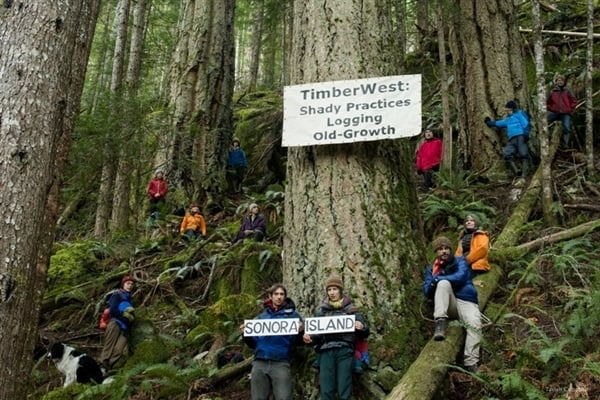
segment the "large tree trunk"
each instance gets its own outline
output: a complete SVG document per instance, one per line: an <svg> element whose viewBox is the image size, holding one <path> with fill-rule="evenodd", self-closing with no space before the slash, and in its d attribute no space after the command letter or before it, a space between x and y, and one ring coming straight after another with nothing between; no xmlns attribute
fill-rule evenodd
<svg viewBox="0 0 600 400"><path fill-rule="evenodd" d="M0 189L0 203L2 207L0 252L2 259L0 266L0 386L0 399L25 399L27 386L33 360L31 356L35 344L40 303L43 294L54 228L58 213L58 197L61 174L64 168L69 140L80 99L89 51L99 7L99 1L49 0L38 0L34 2L18 3L6 2L0 13L0 83Z"/></svg>
<svg viewBox="0 0 600 400"><path fill-rule="evenodd" d="M502 146L506 143L505 131L487 128L483 121L486 116L496 119L505 118L504 106L508 100L517 99L522 100L522 106L528 106L523 102L530 97L527 92L521 42L513 0L460 0L453 11L455 27L450 45L456 69L456 104L459 133L460 158L465 166L481 171L488 170L488 174L493 174L499 170L504 173L501 151Z"/></svg>
<svg viewBox="0 0 600 400"><path fill-rule="evenodd" d="M107 132L103 152L103 163L94 230L94 236L98 238L104 238L108 230L108 222L111 215L112 203L112 199L118 162L118 151L119 145L115 146L115 141L119 134L114 132ZM130 4L130 0L119 0L115 17L114 27L115 41L110 89L113 101L111 115L117 120L121 119L121 109L117 103L120 99L123 76L127 37ZM122 130L122 126L120 123L117 128L118 131Z"/></svg>
<svg viewBox="0 0 600 400"><path fill-rule="evenodd" d="M126 231L129 227L129 220L131 213L130 201L131 197L131 182L134 175L133 160L140 158L140 152L144 147L140 139L141 134L140 129L143 123L137 97L142 59L142 51L144 43L147 18L148 14L147 10L151 2L150 0L138 0L133 10L133 26L130 45L129 58L127 67L125 92L127 101L125 107L129 112L130 127L124 127L123 140L119 150L119 161L116 173L111 222L111 231Z"/></svg>
<svg viewBox="0 0 600 400"><path fill-rule="evenodd" d="M174 131L167 153L169 176L179 185L186 187L190 200L200 200L206 192L217 192L223 187L225 162L232 135L232 98L234 83L234 45L233 28L235 5L235 0L209 0L193 1L185 1L182 7L177 45L174 56L170 103L174 110Z"/></svg>
<svg viewBox="0 0 600 400"><path fill-rule="evenodd" d="M418 325L412 308L422 300L415 277L421 273L423 251L417 200L413 175L411 147L407 140L387 140L360 144L295 147L288 150L283 267L284 279L304 315L310 315L325 294L323 283L328 274L335 271L343 277L345 291L364 312L372 325L371 349L376 352L381 343L377 333L398 338L394 343L398 348L390 362L406 362L420 346L419 338L412 341L405 340ZM292 84L391 75L397 73L397 45L391 34L390 16L382 2L350 0L338 1L307 0L295 3L295 12L292 67ZM316 390L307 382L306 391L298 396L303 399L314 398Z"/></svg>
<svg viewBox="0 0 600 400"><path fill-rule="evenodd" d="M252 3L254 10L252 28L253 29L252 33L249 74L248 91L252 92L256 90L257 83L258 79L261 54L263 47L263 31L264 9L264 0L254 0Z"/></svg>

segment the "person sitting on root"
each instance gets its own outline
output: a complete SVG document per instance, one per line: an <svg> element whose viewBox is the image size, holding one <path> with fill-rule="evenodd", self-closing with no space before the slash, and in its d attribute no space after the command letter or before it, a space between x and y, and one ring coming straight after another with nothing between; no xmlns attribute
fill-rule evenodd
<svg viewBox="0 0 600 400"><path fill-rule="evenodd" d="M266 234L266 222L264 216L259 213L259 208L257 204L251 203L248 208L249 214L244 219L236 236L233 241L233 243L247 238L251 238L259 242L263 240Z"/></svg>
<svg viewBox="0 0 600 400"><path fill-rule="evenodd" d="M517 105L513 100L506 102L505 110L507 118L499 120L493 120L489 117L485 117L484 121L488 127L507 128L507 134L508 142L502 151L504 160L516 178L517 177L527 177L530 167L530 161L529 150L527 140L526 130L529 123L523 113L516 113ZM521 169L520 171L515 161L515 156L521 160Z"/></svg>
<svg viewBox="0 0 600 400"><path fill-rule="evenodd" d="M454 255L465 257L473 272L478 273L489 271L491 267L488 258L489 245L490 241L488 232L478 229L477 219L472 215L467 215L464 222L464 229L460 232L458 240L458 246Z"/></svg>
<svg viewBox="0 0 600 400"><path fill-rule="evenodd" d="M182 221L180 227L180 232L185 238L190 239L202 239L206 237L206 225L205 221L203 217L200 213L199 207L196 205L192 205L189 212L185 216Z"/></svg>
<svg viewBox="0 0 600 400"><path fill-rule="evenodd" d="M433 300L435 325L434 336L435 341L445 340L448 318L458 318L466 328L466 336L464 348L464 357L463 364L465 369L471 372L477 372L478 368L480 343L481 339L481 316L478 304L478 295L472 280L472 272L463 256L452 256L451 243L448 238L441 236L432 241L432 247L436 255L434 262L425 268L425 275L423 283L423 292L427 299Z"/></svg>

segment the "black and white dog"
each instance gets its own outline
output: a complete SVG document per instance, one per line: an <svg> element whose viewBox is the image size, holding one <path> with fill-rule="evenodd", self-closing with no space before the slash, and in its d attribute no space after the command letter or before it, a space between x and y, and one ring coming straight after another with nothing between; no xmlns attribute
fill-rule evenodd
<svg viewBox="0 0 600 400"><path fill-rule="evenodd" d="M92 357L65 344L58 342L51 345L48 355L48 358L53 360L58 370L65 375L65 381L63 387L66 387L71 384L76 382L81 383L102 383L103 379L103 373L98 363Z"/></svg>

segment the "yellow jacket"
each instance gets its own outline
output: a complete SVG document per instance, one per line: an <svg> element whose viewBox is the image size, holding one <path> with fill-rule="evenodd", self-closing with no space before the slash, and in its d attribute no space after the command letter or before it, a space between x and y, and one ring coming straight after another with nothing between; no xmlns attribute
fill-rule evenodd
<svg viewBox="0 0 600 400"><path fill-rule="evenodd" d="M198 214L193 214L187 213L182 221L180 228L180 233L184 235L185 231L190 229L192 230L201 232L202 236L206 236L206 226L205 221L202 215Z"/></svg>
<svg viewBox="0 0 600 400"><path fill-rule="evenodd" d="M470 250L466 258L466 259L472 270L480 272L485 272L491 269L488 259L489 243L489 235L487 231L476 230L472 235ZM462 247L462 235L461 233L458 243L458 247L455 254L457 256L462 256L463 252Z"/></svg>

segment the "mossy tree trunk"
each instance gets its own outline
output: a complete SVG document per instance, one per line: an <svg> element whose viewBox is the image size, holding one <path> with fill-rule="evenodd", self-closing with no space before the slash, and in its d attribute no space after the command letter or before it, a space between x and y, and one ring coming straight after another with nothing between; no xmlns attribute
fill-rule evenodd
<svg viewBox="0 0 600 400"><path fill-rule="evenodd" d="M169 102L174 111L173 131L169 136L168 144L157 158L160 164L166 163L168 176L176 185L185 187L190 200L200 201L206 191L218 191L223 185L227 153L232 136L232 97L234 85L234 71L235 63L233 27L236 0L187 0L182 3L179 21L178 37L173 59Z"/></svg>
<svg viewBox="0 0 600 400"><path fill-rule="evenodd" d="M398 365L410 358L420 346L419 340L408 340L411 331L419 330L414 306L422 300L417 284L424 262L419 256L423 254L418 207L412 164L412 147L408 141L400 139L365 143L290 148L288 152L283 270L285 283L289 286L289 293L303 314L310 316L325 294L323 282L332 271L343 276L345 291L364 312L372 325L371 349L374 359L385 357L383 349L396 355L386 362ZM392 75L398 73L397 46L391 33L391 16L382 2L374 0L314 1L296 2L291 72L292 84ZM314 398L316 391L308 380L299 398ZM383 336L391 342L382 346Z"/></svg>
<svg viewBox="0 0 600 400"><path fill-rule="evenodd" d="M67 0L40 0L33 2L5 2L0 11L0 82L0 201L2 207L0 252L2 256L0 267L0 399L25 399L33 361L32 355L36 340L40 305L44 289L55 224L58 217L58 199L61 175L65 165L73 124L79 105L90 47L100 4L98 0L81 1Z"/></svg>
<svg viewBox="0 0 600 400"><path fill-rule="evenodd" d="M500 119L505 117L504 106L508 100L518 99L523 108L530 108L527 101L529 97L527 89L522 46L516 18L516 10L512 0L460 0L446 11L450 13L449 18L454 24L453 34L450 39L450 47L455 65L456 81L455 85L456 95L457 122L459 131L459 157L467 167L492 174L499 170L504 172L501 150L506 141L506 134L504 130L490 129L484 123L484 118Z"/></svg>

